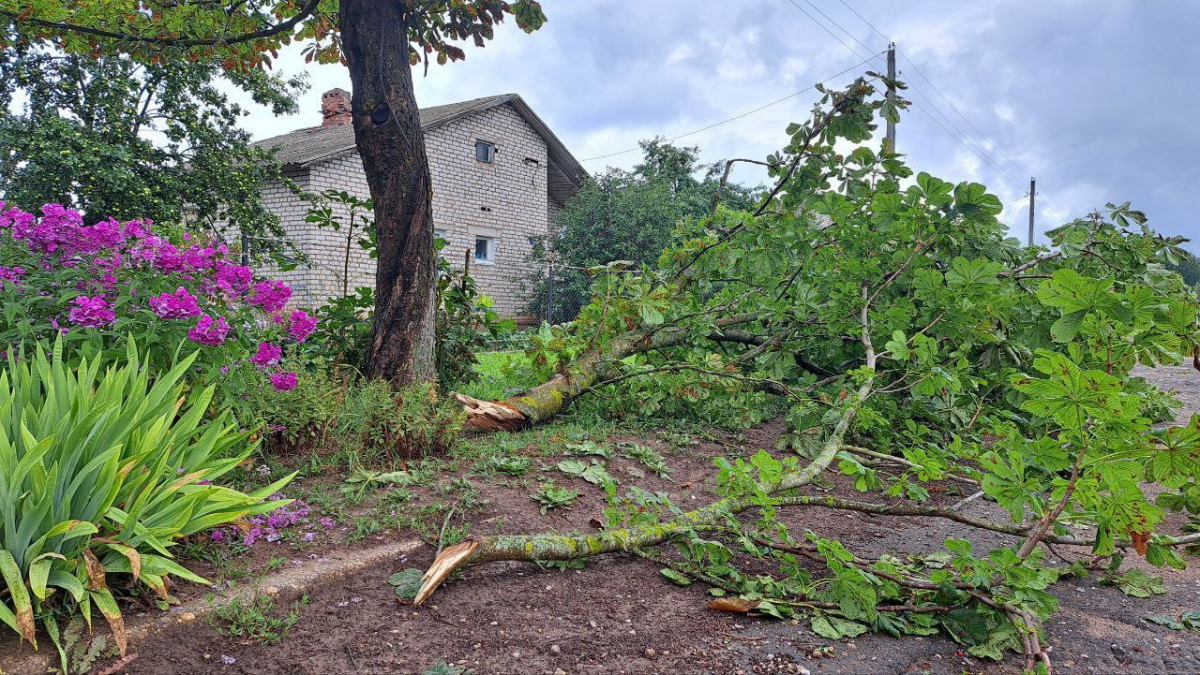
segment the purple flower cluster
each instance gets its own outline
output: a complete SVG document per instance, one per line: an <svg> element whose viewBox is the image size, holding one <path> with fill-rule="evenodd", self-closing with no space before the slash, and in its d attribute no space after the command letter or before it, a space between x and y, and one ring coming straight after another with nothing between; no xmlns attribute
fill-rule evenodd
<svg viewBox="0 0 1200 675"><path fill-rule="evenodd" d="M207 315L202 315L195 326L188 330L187 337L191 340L200 344L211 346L216 346L224 343L229 332L230 328L224 317L218 316L214 319Z"/></svg>
<svg viewBox="0 0 1200 675"><path fill-rule="evenodd" d="M297 375L293 372L288 372L284 371L271 374L269 378L273 387L278 391L288 391L294 389L297 383Z"/></svg>
<svg viewBox="0 0 1200 675"><path fill-rule="evenodd" d="M152 310L160 319L177 319L198 317L202 312L199 306L197 298L187 291L187 289L181 286L173 294L163 293L148 300Z"/></svg>
<svg viewBox="0 0 1200 675"><path fill-rule="evenodd" d="M287 529L306 522L311 512L307 504L299 499L268 513L251 516L243 529L233 528L221 528L210 531L210 539L215 542L239 541L246 547L252 546L259 541L275 542L281 539ZM277 501L284 498L281 494L276 493L268 497L268 501ZM312 541L311 533L306 532L301 538L305 541Z"/></svg>
<svg viewBox="0 0 1200 675"><path fill-rule="evenodd" d="M209 366L224 373L249 360L279 392L296 387L296 375L279 367L287 344L304 343L317 328L317 319L301 309L285 310L293 294L288 284L274 280L255 280L251 269L238 263L224 244L187 234L173 241L155 233L149 220L120 221L110 218L87 226L79 211L56 204L47 204L36 214L0 203L0 293L15 286L23 299L65 298L54 305L39 299L35 312L49 305L51 310L40 315L48 332L110 327L129 312L126 330L159 332L209 347L225 346L222 351L204 352ZM256 344L258 351L248 360L240 351ZM271 323L262 322L260 311L270 316ZM150 313L137 311L148 306Z"/></svg>
<svg viewBox="0 0 1200 675"><path fill-rule="evenodd" d="M317 326L317 319L309 315L304 310L295 310L290 317L290 324L288 330L289 337L297 343L302 343L311 335Z"/></svg>
<svg viewBox="0 0 1200 675"><path fill-rule="evenodd" d="M283 310L291 296L291 288L283 282L272 280L268 280L254 284L252 296L250 302L260 307L268 313L274 313Z"/></svg>
<svg viewBox="0 0 1200 675"><path fill-rule="evenodd" d="M0 281L11 283L15 286L19 286L21 279L27 272L22 266L0 266ZM0 290L4 287L4 283L0 283Z"/></svg>
<svg viewBox="0 0 1200 675"><path fill-rule="evenodd" d="M228 294L235 296L241 296L249 290L252 280L252 272L248 267L219 260L216 264L214 279L217 287Z"/></svg>
<svg viewBox="0 0 1200 675"><path fill-rule="evenodd" d="M278 364L282 356L282 350L279 346L269 342L260 342L256 354L250 358L250 362L254 364L257 368L263 369Z"/></svg>
<svg viewBox="0 0 1200 675"><path fill-rule="evenodd" d="M112 324L116 321L115 313L110 304L101 296L92 297L82 295L76 297L73 302L74 306L69 311L68 318L72 323L82 327L91 328L97 328Z"/></svg>

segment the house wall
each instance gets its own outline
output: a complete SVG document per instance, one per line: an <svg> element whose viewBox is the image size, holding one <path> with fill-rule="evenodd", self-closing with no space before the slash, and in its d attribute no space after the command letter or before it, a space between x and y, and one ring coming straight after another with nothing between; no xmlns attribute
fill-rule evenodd
<svg viewBox="0 0 1200 675"><path fill-rule="evenodd" d="M492 297L496 310L507 317L525 314L530 295L529 280L538 267L531 257L531 238L547 235L551 206L546 190L547 152L545 142L510 106L504 105L454 121L425 133L433 190L433 213L435 227L449 243L443 253L457 270L462 268L469 250L471 270L482 291ZM345 231L324 230L305 222L305 206L289 194L278 194L268 185L268 205L282 217L292 239L309 258L309 267L275 275L293 284L295 305L314 306L341 294L346 247ZM328 189L344 190L365 199L369 194L359 155L354 154L311 167L304 187L318 193ZM375 264L355 242L351 243L349 288L374 285ZM493 237L496 257L492 264L476 262L474 255L476 236ZM493 164L478 162L475 157L475 139L494 143L496 150ZM335 212L345 224L349 213L337 206Z"/></svg>

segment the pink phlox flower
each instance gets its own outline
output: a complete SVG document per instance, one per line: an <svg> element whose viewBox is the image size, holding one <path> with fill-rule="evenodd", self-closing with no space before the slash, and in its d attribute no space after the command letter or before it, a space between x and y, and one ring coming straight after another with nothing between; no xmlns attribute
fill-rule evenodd
<svg viewBox="0 0 1200 675"><path fill-rule="evenodd" d="M159 270L165 272L182 272L187 270L187 264L184 257L175 246L169 243L163 243L157 247L152 258L154 267Z"/></svg>
<svg viewBox="0 0 1200 675"><path fill-rule="evenodd" d="M279 363L283 352L279 346L269 342L260 342L256 353L249 361L261 369Z"/></svg>
<svg viewBox="0 0 1200 675"><path fill-rule="evenodd" d="M295 373L291 372L281 372L270 375L270 380L273 387L278 391L289 391L295 388L297 384L297 377Z"/></svg>
<svg viewBox="0 0 1200 675"><path fill-rule="evenodd" d="M76 297L73 302L75 306L70 309L68 317L71 322L82 327L95 328L104 326L115 322L115 313L109 303L101 296L88 296L82 295Z"/></svg>
<svg viewBox="0 0 1200 675"><path fill-rule="evenodd" d="M232 295L242 295L249 290L252 280L252 273L249 267L218 260L215 264L216 275L215 275L217 287Z"/></svg>
<svg viewBox="0 0 1200 675"><path fill-rule="evenodd" d="M201 315L196 325L188 330L187 337L193 341L205 345L214 346L223 344L229 332L230 328L224 317L218 316L214 319L206 315Z"/></svg>
<svg viewBox="0 0 1200 675"><path fill-rule="evenodd" d="M281 281L269 280L254 284L254 293L251 299L251 303L260 307L265 311L269 313L277 312L284 308L291 296L291 288Z"/></svg>
<svg viewBox="0 0 1200 675"><path fill-rule="evenodd" d="M184 264L188 270L195 271L209 269L213 267L215 261L216 251L211 247L192 246L183 253Z"/></svg>
<svg viewBox="0 0 1200 675"><path fill-rule="evenodd" d="M140 240L150 236L152 231L148 221L139 219L124 222L123 230L124 234L127 238Z"/></svg>
<svg viewBox="0 0 1200 675"><path fill-rule="evenodd" d="M291 313L288 333L290 338L297 342L304 342L313 332L317 325L317 319L311 316L302 310L297 310Z"/></svg>
<svg viewBox="0 0 1200 675"><path fill-rule="evenodd" d="M155 314L161 319L180 319L197 317L202 313L197 300L187 289L181 286L177 288L174 294L164 293L149 299L148 303Z"/></svg>
<svg viewBox="0 0 1200 675"><path fill-rule="evenodd" d="M96 251L120 247L125 241L126 236L119 221L109 218L108 220L97 223L89 227L83 228L82 236L90 242L86 249L94 248Z"/></svg>
<svg viewBox="0 0 1200 675"><path fill-rule="evenodd" d="M5 282L13 284L15 286L20 286L21 279L27 272L23 267L15 265L13 266L0 266L0 282ZM4 284L0 283L0 288L3 288Z"/></svg>

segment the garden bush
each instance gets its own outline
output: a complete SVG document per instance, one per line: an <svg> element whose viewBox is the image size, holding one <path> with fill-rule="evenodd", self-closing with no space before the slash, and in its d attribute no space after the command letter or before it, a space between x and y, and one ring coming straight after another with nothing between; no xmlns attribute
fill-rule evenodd
<svg viewBox="0 0 1200 675"><path fill-rule="evenodd" d="M248 495L213 483L243 461L255 448L248 431L240 431L228 412L207 415L216 390L185 386L184 376L198 362L197 351L179 358L172 369L155 375L131 339L119 363L83 356L73 368L64 359L66 336L58 336L49 355L43 343L8 353L6 370L0 374L0 620L36 646L36 623L40 620L53 639L57 634L57 619L63 614L80 614L89 621L94 607L106 618L123 653L125 644L123 621L113 594L146 586L163 601L170 601L168 578L172 575L204 584L204 580L172 560L170 549L180 538L286 506L289 501L267 499L291 479L291 475Z"/></svg>
<svg viewBox="0 0 1200 675"><path fill-rule="evenodd" d="M347 391L347 399L338 419L338 436L341 442L352 444L360 462L367 464L392 464L448 451L459 435L464 417L463 409L453 398L439 398L434 384L414 385L402 391L394 391L383 380L366 383Z"/></svg>
<svg viewBox="0 0 1200 675"><path fill-rule="evenodd" d="M416 385L395 392L387 382L364 380L349 372L343 373L317 361L295 388L284 392L248 387L235 401L239 417L247 426L262 428L266 451L277 456L313 450L325 454L343 452L355 463L377 466L391 466L403 461L447 452L461 430L463 420L462 407L452 399L439 395L434 384Z"/></svg>
<svg viewBox="0 0 1200 675"><path fill-rule="evenodd" d="M71 366L102 354L106 363L118 362L125 354L124 337L131 336L142 346L144 362L154 370L167 370L198 348L193 373L205 381L288 390L295 386L297 375L279 366L284 355L316 329L316 320L303 310L286 310L292 289L275 280L255 280L250 269L237 263L227 246L183 232L157 232L149 221L133 220L122 223L110 218L87 226L79 212L56 204L46 204L37 215L0 203L0 302L0 342L22 346L60 334L64 357ZM222 385L219 395L238 393L232 387Z"/></svg>

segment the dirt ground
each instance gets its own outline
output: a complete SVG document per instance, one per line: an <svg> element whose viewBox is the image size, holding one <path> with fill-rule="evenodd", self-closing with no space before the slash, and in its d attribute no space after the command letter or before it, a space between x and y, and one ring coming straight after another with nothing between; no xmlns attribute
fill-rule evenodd
<svg viewBox="0 0 1200 675"><path fill-rule="evenodd" d="M398 604L386 577L404 567L425 567L435 551L427 544L404 559L387 560L307 591L307 602L286 639L275 645L247 644L222 636L208 620L171 624L130 649L138 655L118 672L134 674L313 674L388 673L420 675L438 661L470 667L476 675L756 674L789 673L885 675L895 673L954 675L1020 673L1023 660L1014 655L1000 663L982 662L965 654L948 638L902 638L874 635L834 642L835 658L811 658L812 650L832 643L810 631L806 622L779 622L706 611L704 585L679 588L660 576L657 565L632 555L603 555L579 570L555 571L524 564L500 563L472 568L445 585L425 608ZM1149 624L1143 617L1200 609L1200 566L1185 571L1158 570L1170 593L1147 599L1133 599L1091 578L1066 580L1053 589L1062 607L1046 628L1057 673L1200 674L1200 635ZM784 519L798 532L807 528L869 554L932 551L948 536L967 537L980 549L1003 543L1002 538L940 521L903 519L808 508L790 510ZM679 448L651 436L633 439L659 449L674 470L668 480L645 475L632 460L614 457L608 469L623 483L666 492L685 509L714 499L712 455L772 449L780 427L768 424L736 438L721 434L716 440ZM585 492L575 507L543 517L529 498L529 486L488 484L483 490L489 506L470 517L474 533L588 530L603 507L603 494L579 481L561 481ZM1184 369L1161 369L1145 375L1179 392L1184 405L1180 418L1200 409L1200 373ZM846 480L836 477L831 485L808 489L815 494L855 494ZM943 485L934 500L946 503L959 500L957 486ZM976 500L966 510L977 515L995 514L996 506ZM411 536L403 532L382 532L357 546ZM1176 532L1182 521L1176 517L1159 530ZM319 554L316 559L298 560L294 564L319 564ZM1067 559L1080 553L1058 548ZM0 642L0 654L14 646ZM280 595L285 604L298 598Z"/></svg>

